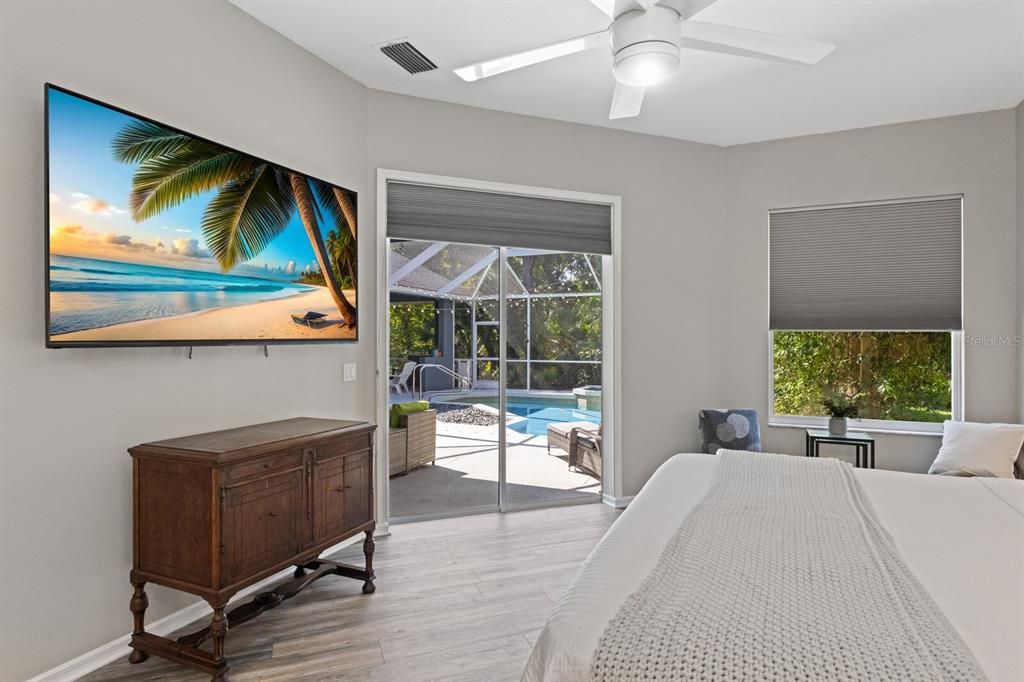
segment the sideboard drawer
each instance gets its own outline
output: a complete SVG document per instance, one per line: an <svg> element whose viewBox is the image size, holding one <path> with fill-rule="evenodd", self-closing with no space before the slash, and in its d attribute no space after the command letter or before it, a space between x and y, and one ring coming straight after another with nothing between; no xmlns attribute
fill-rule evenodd
<svg viewBox="0 0 1024 682"><path fill-rule="evenodd" d="M316 447L315 453L315 460L319 462L343 455L370 449L372 441L372 434L366 433L343 437L319 443Z"/></svg>
<svg viewBox="0 0 1024 682"><path fill-rule="evenodd" d="M300 447L292 450L267 455L259 458L238 463L227 467L225 471L225 482L230 485L252 478L296 468L301 468L303 464L303 451Z"/></svg>

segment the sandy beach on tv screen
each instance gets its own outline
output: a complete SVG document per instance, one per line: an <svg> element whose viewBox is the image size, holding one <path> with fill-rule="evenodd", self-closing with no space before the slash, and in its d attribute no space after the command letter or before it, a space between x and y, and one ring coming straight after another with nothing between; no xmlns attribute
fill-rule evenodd
<svg viewBox="0 0 1024 682"><path fill-rule="evenodd" d="M176 316L131 322L51 336L53 342L183 341L316 340L355 339L356 329L344 326L329 291L325 287L289 297L230 307L210 309ZM302 316L308 312L320 312L328 315L325 320L312 326L294 321L292 315ZM345 295L353 305L357 305L354 291L346 290Z"/></svg>

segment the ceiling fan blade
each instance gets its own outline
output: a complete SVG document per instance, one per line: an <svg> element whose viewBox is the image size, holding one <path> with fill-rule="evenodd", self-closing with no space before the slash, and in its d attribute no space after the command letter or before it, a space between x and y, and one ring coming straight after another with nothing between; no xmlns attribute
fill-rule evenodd
<svg viewBox="0 0 1024 682"><path fill-rule="evenodd" d="M615 0L589 0L596 8L600 10L610 18L614 18L614 12Z"/></svg>
<svg viewBox="0 0 1024 682"><path fill-rule="evenodd" d="M625 85L616 81L609 117L612 120L637 116L641 109L645 91L645 87L631 86Z"/></svg>
<svg viewBox="0 0 1024 682"><path fill-rule="evenodd" d="M657 4L667 7L676 11L684 20L692 17L702 10L715 3L717 0L659 0Z"/></svg>
<svg viewBox="0 0 1024 682"><path fill-rule="evenodd" d="M691 49L728 54L759 59L793 64L812 65L817 63L835 49L834 45L817 41L698 21L683 21L682 26L682 40L681 47Z"/></svg>
<svg viewBox="0 0 1024 682"><path fill-rule="evenodd" d="M651 6L658 3L658 0L590 0L591 3L609 17L613 19L625 12L635 10L645 10Z"/></svg>
<svg viewBox="0 0 1024 682"><path fill-rule="evenodd" d="M454 69L455 73L465 81L474 81L524 67L598 47L608 47L610 38L607 31L601 31L519 53Z"/></svg>

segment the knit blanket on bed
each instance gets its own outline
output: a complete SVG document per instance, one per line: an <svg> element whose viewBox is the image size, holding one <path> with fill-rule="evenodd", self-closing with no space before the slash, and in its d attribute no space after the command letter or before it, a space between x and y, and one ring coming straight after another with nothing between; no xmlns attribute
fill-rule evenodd
<svg viewBox="0 0 1024 682"><path fill-rule="evenodd" d="M984 674L963 641L901 559L890 537L880 524L849 465L838 460L722 451L710 491L685 519L642 586L628 598L605 630L595 655L593 678L597 682L701 680L707 682L746 680L803 681L836 680L872 682L959 680L985 680Z"/></svg>

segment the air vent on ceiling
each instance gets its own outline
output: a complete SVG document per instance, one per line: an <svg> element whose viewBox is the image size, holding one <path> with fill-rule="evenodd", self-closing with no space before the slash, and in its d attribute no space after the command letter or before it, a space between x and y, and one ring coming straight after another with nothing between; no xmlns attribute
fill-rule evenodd
<svg viewBox="0 0 1024 682"><path fill-rule="evenodd" d="M416 74L429 71L436 70L437 66L408 41L388 43L380 48L382 52L411 74Z"/></svg>

